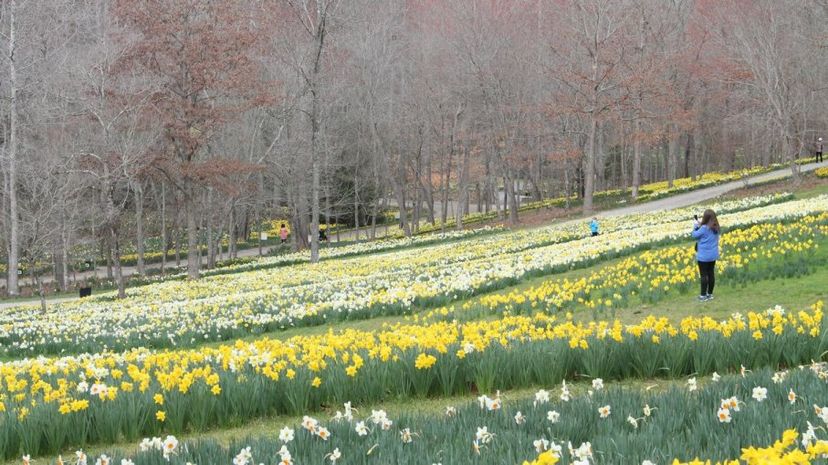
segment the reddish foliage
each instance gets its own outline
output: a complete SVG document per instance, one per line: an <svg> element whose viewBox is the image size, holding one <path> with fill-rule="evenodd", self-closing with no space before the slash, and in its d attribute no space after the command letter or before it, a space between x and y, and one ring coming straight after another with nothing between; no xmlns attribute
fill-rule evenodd
<svg viewBox="0 0 828 465"><path fill-rule="evenodd" d="M273 99L266 91L255 56L259 33L253 9L244 0L114 0L114 16L134 35L126 38L131 45L116 66L117 72L146 74L153 93L153 112L163 123L167 148L158 154L168 157L166 168L188 180L204 182L230 170L244 171L248 168L226 160L221 163L213 160L205 164L195 164L211 137L230 119L255 106ZM223 170L213 168L222 165Z"/></svg>

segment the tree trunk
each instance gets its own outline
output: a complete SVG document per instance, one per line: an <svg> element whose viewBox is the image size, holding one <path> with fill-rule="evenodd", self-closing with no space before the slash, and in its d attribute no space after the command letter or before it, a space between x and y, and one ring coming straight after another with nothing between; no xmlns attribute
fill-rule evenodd
<svg viewBox="0 0 828 465"><path fill-rule="evenodd" d="M200 271L198 266L199 262L198 238L196 209L194 195L194 190L192 186L187 186L184 195L186 222L187 220L187 237L188 241L187 262L188 277L191 279L198 279L200 275Z"/></svg>
<svg viewBox="0 0 828 465"><path fill-rule="evenodd" d="M452 159L454 150L452 141L452 148L450 149L448 154L446 170L443 174L443 186L441 212L441 230L444 231L447 220L448 212L449 193L450 185L450 180L452 168ZM453 135L452 140L453 142Z"/></svg>
<svg viewBox="0 0 828 465"><path fill-rule="evenodd" d="M476 206L476 210L479 214L482 210L482 195L480 182L475 183L476 201L477 205Z"/></svg>
<svg viewBox="0 0 828 465"><path fill-rule="evenodd" d="M63 244L62 235L58 235L53 237L52 252L53 264L54 280L56 285L59 290L64 291L66 290L66 278L64 262L65 255L63 250Z"/></svg>
<svg viewBox="0 0 828 465"><path fill-rule="evenodd" d="M311 204L311 262L316 264L319 260L319 234L321 166L319 148L320 112L320 97L319 92L321 61L326 35L325 22L319 16L315 35L316 45L315 56L310 85L311 100L311 142L312 182L311 191L312 195Z"/></svg>
<svg viewBox="0 0 828 465"><path fill-rule="evenodd" d="M353 218L354 220L354 226L355 238L356 242L359 242L360 238L359 230L360 226L359 215L359 186L357 172L355 168L354 177L354 204L353 202L354 214ZM358 155L357 160L358 162Z"/></svg>
<svg viewBox="0 0 828 465"><path fill-rule="evenodd" d="M8 49L9 71L10 113L8 149L9 205L9 227L10 231L7 276L7 290L10 297L19 295L18 273L19 267L19 227L17 189L17 170L16 166L18 143L17 139L18 125L17 69L16 62L16 0L9 0L9 42Z"/></svg>
<svg viewBox="0 0 828 465"><path fill-rule="evenodd" d="M691 149L693 142L692 134L688 133L686 135L686 141L684 161L684 165L685 177L690 177L690 167Z"/></svg>
<svg viewBox="0 0 828 465"><path fill-rule="evenodd" d="M236 248L237 246L237 222L236 215L235 200L233 200L230 205L228 225L229 238L228 249L228 255L230 259L235 259L237 252Z"/></svg>
<svg viewBox="0 0 828 465"><path fill-rule="evenodd" d="M216 254L214 237L213 232L213 215L208 213L206 220L207 226L207 269L213 269L216 264ZM213 190L208 188L207 197L207 206L213 206Z"/></svg>
<svg viewBox="0 0 828 465"><path fill-rule="evenodd" d="M370 236L370 240L374 240L376 237L376 227L377 223L376 222L378 211L378 202L375 200L372 207L371 221ZM338 227L337 230L338 232Z"/></svg>
<svg viewBox="0 0 828 465"><path fill-rule="evenodd" d="M402 161L398 165L398 171L397 176L391 176L393 186L398 205L400 206L399 210L401 227L402 227L405 237L411 237L411 230L408 223L407 212L405 206L406 201L405 194L405 170Z"/></svg>
<svg viewBox="0 0 828 465"><path fill-rule="evenodd" d="M466 208L462 208L465 206L465 199L467 195L467 190L469 166L469 147L463 147L463 156L458 175L459 184L458 182L457 206L455 217L456 224L455 229L459 231L463 229L463 218Z"/></svg>
<svg viewBox="0 0 828 465"><path fill-rule="evenodd" d="M425 150L425 154L424 167L426 175L425 178L425 182L423 183L425 199L428 207L428 220L433 226L436 222L434 208L434 202L433 187L431 179L432 175L432 167L431 150Z"/></svg>
<svg viewBox="0 0 828 465"><path fill-rule="evenodd" d="M222 240L223 230L220 222L216 231L214 235L214 249L216 252L216 262L221 262L223 259L223 251Z"/></svg>
<svg viewBox="0 0 828 465"><path fill-rule="evenodd" d="M790 165L792 176L791 181L796 185L800 183L801 181L799 170L799 166L796 162L797 154L794 149L793 138L790 134L789 130L785 127L783 127L781 134L783 150L787 157Z"/></svg>
<svg viewBox="0 0 828 465"><path fill-rule="evenodd" d="M442 223L441 230L444 231L447 219L449 194L451 173L452 171L452 158L455 150L457 125L460 117L464 111L464 107L462 103L459 103L453 118L449 144L450 144L448 156L447 166L444 172L445 178L443 189L443 202L441 216L441 221Z"/></svg>
<svg viewBox="0 0 828 465"><path fill-rule="evenodd" d="M625 136L624 139L623 146L620 152L620 161L619 161L621 184L622 190L626 191L629 186L627 170L627 160L629 148L628 140Z"/></svg>
<svg viewBox="0 0 828 465"><path fill-rule="evenodd" d="M174 192L174 199L173 236L176 268L180 268L181 264L181 245L180 214L180 201L178 192Z"/></svg>
<svg viewBox="0 0 828 465"><path fill-rule="evenodd" d="M115 279L118 290L118 298L121 299L126 297L125 292L125 286L120 258L120 252L117 228L110 222L109 228L110 244L110 252L111 262L113 262Z"/></svg>
<svg viewBox="0 0 828 465"><path fill-rule="evenodd" d="M594 190L597 191L605 190L605 162L606 156L604 148L604 134L605 128L603 124L599 124L597 128L596 139L595 166L596 183Z"/></svg>
<svg viewBox="0 0 828 465"><path fill-rule="evenodd" d="M61 238L61 247L63 272L65 283L64 291L68 290L69 286L69 258L68 254L69 242L68 231L67 233L65 214L62 221Z"/></svg>
<svg viewBox="0 0 828 465"><path fill-rule="evenodd" d="M597 109L597 102L593 100L593 113L590 117L590 124L588 136L586 155L584 161L584 192L583 209L586 214L590 214L593 210L593 205L595 152L597 125L597 117L594 113Z"/></svg>
<svg viewBox="0 0 828 465"><path fill-rule="evenodd" d="M484 186L483 188L485 199L484 209L485 213L489 213L491 209L492 195L491 177L490 168L490 162L488 154L486 155L484 166Z"/></svg>
<svg viewBox="0 0 828 465"><path fill-rule="evenodd" d="M102 240L103 244L102 245L103 249L105 252L106 263L107 273L107 279L114 280L113 265L112 258L112 250L111 243L108 237L105 236Z"/></svg>
<svg viewBox="0 0 828 465"><path fill-rule="evenodd" d="M3 251L8 258L9 252L9 243L7 239L9 236L8 221L7 223L8 213L9 183L8 174L6 170L1 170L3 177L3 195L0 199L0 220L0 230L3 234L1 242L3 247ZM4 140L8 140L8 138L5 125L0 124L0 128L2 128L3 132L2 136ZM8 277L6 277L6 284L8 284ZM2 114L0 114L0 118L2 118Z"/></svg>
<svg viewBox="0 0 828 465"><path fill-rule="evenodd" d="M636 117L634 125L633 156L632 179L632 199L637 201L641 178L640 174L641 168L641 137L640 133L641 129L641 122L639 117Z"/></svg>
<svg viewBox="0 0 828 465"><path fill-rule="evenodd" d="M506 170L506 175L504 179L506 193L508 198L509 208L509 221L513 226L519 222L518 213L518 205L517 196L511 171L508 167Z"/></svg>
<svg viewBox="0 0 828 465"><path fill-rule="evenodd" d="M679 144L679 135L675 124L670 124L669 129L668 151L667 158L667 172L668 188L672 188L674 186L674 182L676 178L678 160Z"/></svg>
<svg viewBox="0 0 828 465"><path fill-rule="evenodd" d="M143 211L143 203L144 199L142 185L138 183L135 190L136 225L136 242L137 264L137 271L140 276L145 276L146 272L145 268L144 253L145 255L144 238Z"/></svg>
<svg viewBox="0 0 828 465"><path fill-rule="evenodd" d="M161 272L162 276L165 272L167 258L168 244L168 237L166 225L166 188L164 183L162 181L161 190L161 204L159 210L161 214L161 234L162 236L161 241L162 243Z"/></svg>

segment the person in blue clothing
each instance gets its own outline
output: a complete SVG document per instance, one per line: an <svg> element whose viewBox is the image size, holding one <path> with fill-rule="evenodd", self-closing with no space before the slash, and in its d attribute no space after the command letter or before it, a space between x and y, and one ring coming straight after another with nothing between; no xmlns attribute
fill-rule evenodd
<svg viewBox="0 0 828 465"><path fill-rule="evenodd" d="M719 245L720 227L715 212L708 208L703 214L701 221L695 215L694 227L692 232L692 236L697 242L697 249L696 258L698 263L701 286L701 290L698 300L702 302L708 301L713 299L713 291L715 283L714 272L716 261L719 257Z"/></svg>
<svg viewBox="0 0 828 465"><path fill-rule="evenodd" d="M598 225L597 217L593 217L592 221L589 224L592 236L596 236L600 233L598 231L599 229L599 223Z"/></svg>

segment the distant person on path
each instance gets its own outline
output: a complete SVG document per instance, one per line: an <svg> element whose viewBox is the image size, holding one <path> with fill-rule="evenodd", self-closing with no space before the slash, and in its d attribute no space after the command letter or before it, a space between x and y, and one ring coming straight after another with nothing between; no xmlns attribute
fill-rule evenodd
<svg viewBox="0 0 828 465"><path fill-rule="evenodd" d="M285 244L287 240L288 236L288 231L285 224L281 224L279 235L281 242L281 244Z"/></svg>
<svg viewBox="0 0 828 465"><path fill-rule="evenodd" d="M816 162L823 162L823 152L824 146L822 137L819 137L816 143Z"/></svg>
<svg viewBox="0 0 828 465"><path fill-rule="evenodd" d="M719 245L720 227L715 212L710 209L706 209L700 222L696 215L692 232L692 236L697 242L696 258L698 264L701 286L701 290L698 300L702 302L713 300L713 291L715 282L714 273L715 265L716 261L719 257Z"/></svg>
<svg viewBox="0 0 828 465"><path fill-rule="evenodd" d="M593 237L599 235L599 224L597 220L597 217L593 217L593 218L589 224L590 230L591 230L591 234Z"/></svg>

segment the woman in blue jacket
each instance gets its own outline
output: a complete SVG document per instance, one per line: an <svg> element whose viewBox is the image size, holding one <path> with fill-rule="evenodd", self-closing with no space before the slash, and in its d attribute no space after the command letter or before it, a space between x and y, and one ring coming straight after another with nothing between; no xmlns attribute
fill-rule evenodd
<svg viewBox="0 0 828 465"><path fill-rule="evenodd" d="M716 261L719 257L719 245L720 227L715 212L708 208L704 213L701 221L696 220L692 233L692 237L697 241L697 251L696 258L698 263L701 285L701 291L698 299L701 302L712 300L715 281L714 274L715 265Z"/></svg>

